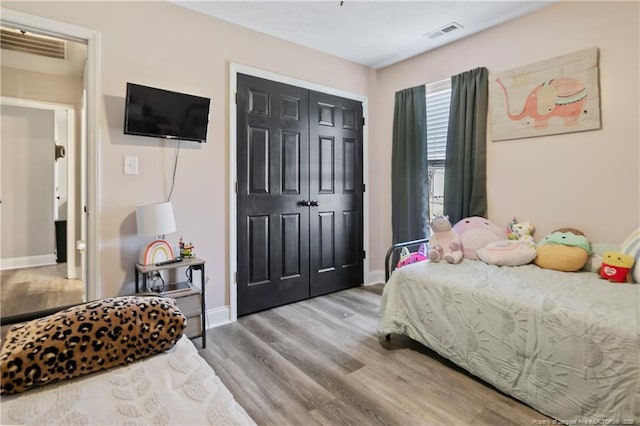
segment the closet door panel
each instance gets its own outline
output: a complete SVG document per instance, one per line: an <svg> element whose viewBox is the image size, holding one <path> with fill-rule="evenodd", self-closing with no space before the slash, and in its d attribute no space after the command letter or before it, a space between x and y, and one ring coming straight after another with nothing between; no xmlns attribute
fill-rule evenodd
<svg viewBox="0 0 640 426"><path fill-rule="evenodd" d="M238 292L238 315L259 311L309 297L309 208L300 202L308 198L309 178L308 137L308 90L239 74L238 81L237 171L238 175L237 210L238 262L237 286Z"/></svg>
<svg viewBox="0 0 640 426"><path fill-rule="evenodd" d="M310 208L310 292L313 296L360 285L363 277L362 221L362 108L359 102L311 91L310 98L310 198L313 204Z"/></svg>

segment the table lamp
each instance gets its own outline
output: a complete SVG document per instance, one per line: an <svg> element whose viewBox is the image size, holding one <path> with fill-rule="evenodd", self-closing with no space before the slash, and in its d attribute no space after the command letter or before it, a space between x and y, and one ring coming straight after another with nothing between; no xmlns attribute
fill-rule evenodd
<svg viewBox="0 0 640 426"><path fill-rule="evenodd" d="M141 250L139 261L140 265L150 265L173 260L175 257L174 252L170 244L164 238L165 234L175 232L176 228L172 206L171 202L162 202L145 205L140 205L136 207L136 213L137 235L145 237L154 236L156 239L148 244Z"/></svg>

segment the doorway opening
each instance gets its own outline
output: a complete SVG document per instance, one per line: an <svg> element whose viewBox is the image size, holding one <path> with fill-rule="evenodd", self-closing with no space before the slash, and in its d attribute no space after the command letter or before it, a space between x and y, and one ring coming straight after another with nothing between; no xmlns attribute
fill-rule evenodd
<svg viewBox="0 0 640 426"><path fill-rule="evenodd" d="M77 224L77 198L75 165L76 153L75 108L71 105L36 101L20 98L1 97L2 134L0 147L1 159L1 175L2 213L0 217L0 227L2 235L0 267L2 280L1 309L4 316L82 302L84 293L79 264L81 257L76 255L75 247Z"/></svg>
<svg viewBox="0 0 640 426"><path fill-rule="evenodd" d="M37 149L26 158L31 161L37 156L47 157L45 178L34 191L45 202L46 224L39 233L32 230L40 220L30 217L26 222L27 232L17 238L23 244L31 238L41 237L45 244L45 257L39 259L28 251L23 251L24 256L13 254L4 249L0 253L2 269L0 276L2 283L1 310L3 316L48 308L100 298L97 226L99 222L97 204L98 76L99 35L96 31L2 8L2 113L25 113L33 119L50 119L48 129L53 129L45 149ZM10 213L8 193L24 191L24 182L3 176L0 210L4 246L8 227L16 225L14 212ZM12 282L21 283L13 288L18 294L32 293L38 296L27 297L29 303L13 304L14 312L6 309L11 303L6 291ZM29 124L27 119L15 117L14 130L21 131L30 139L34 129L45 130ZM54 283L62 280L65 291L56 293ZM19 42L21 36L26 36L26 50L20 43L15 49L16 37ZM60 297L68 289L71 298ZM33 214L34 206L27 206ZM3 150L5 130L3 125Z"/></svg>

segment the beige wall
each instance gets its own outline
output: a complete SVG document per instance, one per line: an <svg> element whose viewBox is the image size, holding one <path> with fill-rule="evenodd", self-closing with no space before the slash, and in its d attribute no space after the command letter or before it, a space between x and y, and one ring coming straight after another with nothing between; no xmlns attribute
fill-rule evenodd
<svg viewBox="0 0 640 426"><path fill-rule="evenodd" d="M375 77L373 70L334 57L205 16L165 2L41 2L2 2L4 7L101 31L102 44L100 77L102 90L100 134L100 249L102 296L129 291L128 286L133 280L133 267L143 242L136 236L135 205L164 200L168 195L176 142L163 142L156 139L122 135L126 82L134 82L212 98L212 110L207 144L182 142L173 200L178 232L168 236L169 241L177 244L180 235L194 244L196 254L207 261L207 308L211 309L228 304L227 284L229 275L228 160L228 103L229 63L234 62L367 96ZM123 159L125 155L139 157L139 176L123 176Z"/></svg>
<svg viewBox="0 0 640 426"><path fill-rule="evenodd" d="M135 205L165 199L169 190L175 143L122 135L125 82L130 81L210 97L213 102L208 144L183 143L173 199L179 232L168 237L174 243L181 236L194 243L197 255L205 259L208 266L208 309L228 304L228 151L228 106L229 62L234 62L369 96L369 142L370 250L371 270L383 269L382 259L391 239L390 183L391 131L395 90L440 80L481 65L497 72L590 47L600 47L600 58L603 130L538 138L492 143L488 147L489 217L502 226L513 216L536 223L538 238L554 228L569 225L583 229L593 241L618 241L639 224L638 147L638 3L560 3L378 72L299 46L177 7L165 2L58 3L4 2L5 7L98 30L102 41L101 64L100 197L101 212L100 237L103 296L119 293L133 280L132 267L142 243L135 233ZM140 176L123 176L122 164L124 154L139 157Z"/></svg>
<svg viewBox="0 0 640 426"><path fill-rule="evenodd" d="M2 259L24 258L53 255L55 246L53 209L54 203L53 178L54 170L54 112L50 110L27 108L9 105L1 105L1 162L0 166L2 187L1 244L0 251Z"/></svg>
<svg viewBox="0 0 640 426"><path fill-rule="evenodd" d="M74 144L75 152L79 153L80 145L81 119L81 104L83 88L83 78L78 78L51 74L7 67L2 67L0 71L0 92L1 96L70 105L74 106L75 118L75 139ZM77 201L75 231L77 236L81 235L80 210L80 196L81 186L78 180L75 186L75 196ZM81 166L78 155L76 155L75 176L80 176ZM76 253L76 262L79 266L80 258L80 253ZM71 43L77 45L80 43Z"/></svg>
<svg viewBox="0 0 640 426"><path fill-rule="evenodd" d="M495 73L591 47L600 48L600 74L602 130L508 141L488 142L487 150L489 219L503 227L513 216L534 223L537 228L535 236L539 239L555 228L570 226L582 229L592 241L621 242L640 223L639 144L639 2L562 2L449 45L379 71L372 134L380 136L371 140L370 162L379 171L370 178L371 204L371 228L380 231L371 233L372 260L372 269L382 269L382 258L391 240L390 175L391 142L394 92L401 89L448 78L452 75L483 65Z"/></svg>
<svg viewBox="0 0 640 426"><path fill-rule="evenodd" d="M83 82L81 78L66 77L49 74L6 67L2 67L0 76L1 78L1 96L29 99L41 101L73 105L77 111L79 109L82 94Z"/></svg>

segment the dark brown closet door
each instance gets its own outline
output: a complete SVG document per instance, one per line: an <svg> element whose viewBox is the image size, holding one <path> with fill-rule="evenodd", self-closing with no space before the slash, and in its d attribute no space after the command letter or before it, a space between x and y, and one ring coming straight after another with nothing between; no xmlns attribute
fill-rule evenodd
<svg viewBox="0 0 640 426"><path fill-rule="evenodd" d="M314 296L355 286L361 285L363 277L363 247L362 238L363 208L362 195L363 191L362 158L362 103L316 92L310 92L310 188L309 195L312 203L310 215L310 295Z"/></svg>
<svg viewBox="0 0 640 426"><path fill-rule="evenodd" d="M309 208L304 201L309 199L308 116L308 90L244 75L238 75L237 107L238 116L237 137L237 166L238 178L237 201L238 241L238 316L299 300L309 297Z"/></svg>
<svg viewBox="0 0 640 426"><path fill-rule="evenodd" d="M237 108L238 117L237 152L238 189L237 199L238 273L237 278L238 300L238 316L361 284L363 276L362 213L362 103L245 75L238 75Z"/></svg>

